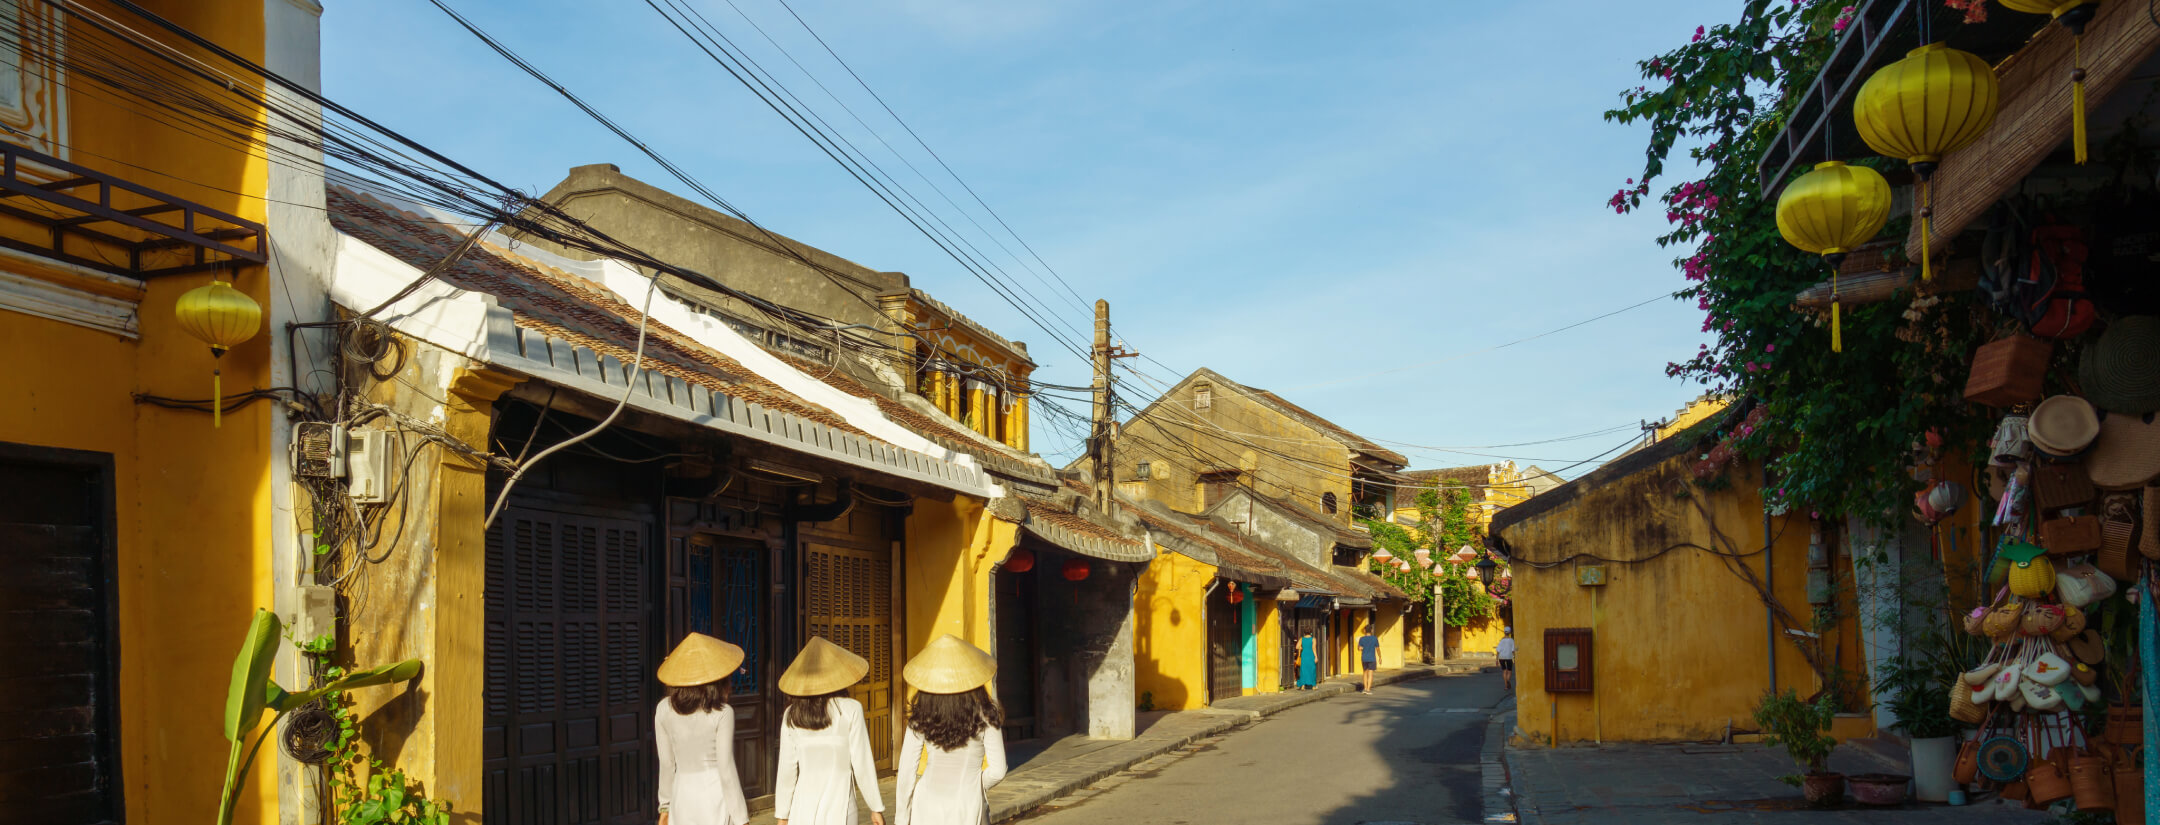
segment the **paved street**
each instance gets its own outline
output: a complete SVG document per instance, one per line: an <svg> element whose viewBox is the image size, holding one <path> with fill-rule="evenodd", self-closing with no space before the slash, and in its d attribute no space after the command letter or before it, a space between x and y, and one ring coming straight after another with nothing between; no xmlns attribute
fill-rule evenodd
<svg viewBox="0 0 2160 825"><path fill-rule="evenodd" d="M1349 695L1292 709L1240 731L1218 737L1185 755L1142 764L1132 773L1112 777L1027 820L1033 825L1102 822L1173 825L1246 825L1257 822L1285 825L1332 825L1475 822L1481 819L1479 754L1490 709L1505 697L1497 673L1384 685L1371 696Z"/></svg>

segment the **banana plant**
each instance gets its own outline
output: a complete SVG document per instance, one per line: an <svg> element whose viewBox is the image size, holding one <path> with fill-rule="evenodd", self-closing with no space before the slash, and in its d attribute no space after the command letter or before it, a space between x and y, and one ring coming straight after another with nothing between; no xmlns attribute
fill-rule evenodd
<svg viewBox="0 0 2160 825"><path fill-rule="evenodd" d="M419 677L423 668L421 660L411 659L348 674L311 690L295 692L284 689L271 679L271 670L284 625L272 612L258 608L234 663L225 712L224 733L231 744L216 825L230 825L240 789L264 740L276 729L277 720L290 711L318 699L363 687L404 682ZM255 739L253 746L245 746L247 736L259 725L265 712L274 712L271 722Z"/></svg>

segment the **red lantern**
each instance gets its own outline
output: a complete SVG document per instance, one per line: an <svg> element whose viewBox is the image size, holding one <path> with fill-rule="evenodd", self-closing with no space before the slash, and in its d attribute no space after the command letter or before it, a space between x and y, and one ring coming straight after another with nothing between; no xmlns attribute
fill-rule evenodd
<svg viewBox="0 0 2160 825"><path fill-rule="evenodd" d="M1090 568L1087 562L1081 559L1070 559L1063 564L1062 575L1067 580L1076 582L1086 579L1090 574Z"/></svg>
<svg viewBox="0 0 2160 825"><path fill-rule="evenodd" d="M1009 556L1005 564L1005 571L1015 573L1025 573L1033 569L1035 565L1035 557L1031 550L1024 548L1016 548Z"/></svg>
<svg viewBox="0 0 2160 825"><path fill-rule="evenodd" d="M1232 604L1237 604L1242 602L1245 597L1242 587L1237 585L1232 585L1228 593L1227 598L1228 602Z"/></svg>

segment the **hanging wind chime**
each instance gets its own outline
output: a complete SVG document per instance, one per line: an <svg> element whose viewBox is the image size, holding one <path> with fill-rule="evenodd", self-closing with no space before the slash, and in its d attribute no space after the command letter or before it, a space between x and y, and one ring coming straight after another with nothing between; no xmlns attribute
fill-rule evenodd
<svg viewBox="0 0 2160 825"><path fill-rule="evenodd" d="M2082 165L2088 161L2085 90L2084 83L2086 75L2082 59L2082 37L2086 26L2098 12L2098 0L2001 0L2004 6L2014 11L2036 14L2047 14L2070 31L2073 37L2074 65L2071 75L2072 85L2072 143L2075 164Z"/></svg>
<svg viewBox="0 0 2160 825"><path fill-rule="evenodd" d="M261 308L256 301L224 280L214 278L212 282L182 294L175 304L175 316L181 328L190 335L209 344L214 359L220 359L230 348L253 338L261 327ZM214 427L222 426L222 393L221 370L214 360L212 410Z"/></svg>
<svg viewBox="0 0 2160 825"><path fill-rule="evenodd" d="M1783 238L1793 246L1821 256L1832 268L1831 332L1832 352L1842 352L1841 308L1837 290L1837 267L1849 252L1878 234L1887 220L1893 194L1886 180L1873 169L1849 166L1839 160L1820 162L1810 171L1788 185L1779 198L1776 209L1776 223Z"/></svg>
<svg viewBox="0 0 2160 825"><path fill-rule="evenodd" d="M1986 62L1977 56L1936 42L1923 45L1869 77L1859 92L1853 108L1857 129L1866 144L1880 154L1905 160L1917 178L1914 217L1919 222L1922 281L1931 280L1930 229L1932 197L1929 179L1943 157L1972 143L1991 126L1997 110L1999 91L1997 78Z"/></svg>

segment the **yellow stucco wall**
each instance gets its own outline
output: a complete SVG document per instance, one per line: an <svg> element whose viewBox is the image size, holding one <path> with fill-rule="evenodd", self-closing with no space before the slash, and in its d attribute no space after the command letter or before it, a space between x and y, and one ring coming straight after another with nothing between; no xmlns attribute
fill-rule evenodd
<svg viewBox="0 0 2160 825"><path fill-rule="evenodd" d="M259 403L225 416L222 429L212 429L209 415L137 404L133 392L183 398L207 398L213 361L207 347L179 330L171 313L178 294L208 282L207 273L155 279L139 291L111 295L140 301L140 341L0 309L0 347L18 355L0 378L0 440L113 455L119 676L117 704L125 821L139 825L201 822L215 811L228 746L219 729L231 662L255 606L270 606L271 462L284 456L269 444L270 403ZM259 195L267 190L265 167L237 150L186 136L128 111L104 93L66 96L67 117L58 139L72 146L70 160L256 221L265 215ZM252 60L262 58L263 10L261 2L147 0L144 5ZM259 335L226 355L221 361L227 391L269 385L270 335ZM274 772L259 760L235 821L258 822L276 807ZM0 270L64 282L71 279L30 257L0 255ZM135 47L113 45L83 25L66 24L73 50L91 45L150 61ZM269 299L264 268L252 267L239 272L235 285L262 304ZM25 4L23 15L51 12Z"/></svg>
<svg viewBox="0 0 2160 825"><path fill-rule="evenodd" d="M1493 653L1497 648L1497 644L1503 633L1503 622L1495 616L1473 621L1460 628L1449 628L1451 651L1458 653Z"/></svg>
<svg viewBox="0 0 2160 825"><path fill-rule="evenodd" d="M907 656L912 657L938 635L950 633L985 650L994 650L994 634L990 622L991 576L1018 541L1018 525L992 517L982 500L958 495L950 501L918 500L906 523L905 593Z"/></svg>
<svg viewBox="0 0 2160 825"><path fill-rule="evenodd" d="M1208 653L1205 608L1207 590L1217 568L1159 546L1157 556L1139 578L1134 598L1135 624L1134 666L1136 691L1157 710L1187 710L1206 706L1208 699Z"/></svg>
<svg viewBox="0 0 2160 825"><path fill-rule="evenodd" d="M1272 693L1281 691L1281 641L1282 633L1279 609L1274 599L1262 598L1256 600L1255 616L1257 693Z"/></svg>
<svg viewBox="0 0 2160 825"><path fill-rule="evenodd" d="M1404 667L1405 629L1402 605L1398 603L1389 603L1381 606L1379 610L1379 666L1385 670Z"/></svg>
<svg viewBox="0 0 2160 825"><path fill-rule="evenodd" d="M1524 736L1560 742L1697 740L1722 736L1728 724L1752 729L1752 709L1768 686L1765 609L1755 590L1726 567L1728 561L1762 573L1761 555L1730 559L1683 546L1644 563L1604 565L1609 583L1600 587L1578 586L1575 571L1584 561L1543 569L1528 563L1515 564L1514 628L1518 642L1518 728ZM1730 491L1708 492L1688 486L1684 454L1634 473L1582 488L1577 499L1502 529L1517 562L1559 560L1582 552L1619 559L1641 558L1681 542L1719 547L1690 499L1677 498L1679 489L1704 500L1719 529L1745 554L1763 545L1762 519L1753 467L1736 470ZM1594 693L1545 693L1544 633L1550 628L1592 628ZM1776 597L1804 623L1810 614L1806 591L1808 528L1803 517L1785 529L1782 518L1773 522ZM1813 693L1821 684L1793 642L1781 637L1777 649L1777 685ZM1844 621L1829 634L1847 664L1859 662L1857 631L1847 604ZM1840 721L1847 735L1869 726L1864 719Z"/></svg>
<svg viewBox="0 0 2160 825"><path fill-rule="evenodd" d="M1252 485L1261 495L1297 501L1316 512L1323 512L1322 497L1331 492L1338 504L1335 520L1345 525L1351 524L1350 454L1339 442L1224 385L1211 383L1209 409L1195 410L1195 381L1183 382L1122 427L1115 454L1115 480L1134 481L1137 462L1149 462L1150 478L1126 489L1184 512L1198 512L1206 506L1197 484L1199 472L1218 470L1247 470L1241 481Z"/></svg>

